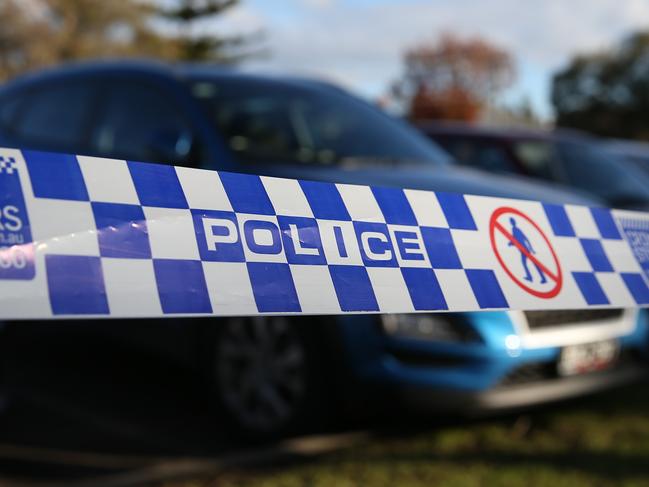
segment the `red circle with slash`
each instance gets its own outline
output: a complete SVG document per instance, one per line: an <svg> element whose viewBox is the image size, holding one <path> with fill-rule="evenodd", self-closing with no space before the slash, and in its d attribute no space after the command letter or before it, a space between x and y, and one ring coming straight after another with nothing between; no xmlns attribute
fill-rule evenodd
<svg viewBox="0 0 649 487"><path fill-rule="evenodd" d="M529 293L540 298L547 299L555 297L561 290L563 281L562 270L556 253L549 240L537 223L524 213L514 208L508 207L502 207L495 210L491 217L489 227L491 246L500 264L510 278L520 287ZM502 257L496 243L496 232L501 234L518 250L547 275L550 280L554 282L554 286L550 290L542 291L535 289L531 287L516 276L509 268ZM521 218L532 226L538 233L549 250L554 262L552 267L557 268L554 272L521 244L497 219L507 214L514 215Z"/></svg>

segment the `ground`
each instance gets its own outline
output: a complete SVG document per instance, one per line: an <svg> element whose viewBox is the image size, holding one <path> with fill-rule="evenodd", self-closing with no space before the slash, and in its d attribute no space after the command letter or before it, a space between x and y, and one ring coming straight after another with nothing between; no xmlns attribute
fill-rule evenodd
<svg viewBox="0 0 649 487"><path fill-rule="evenodd" d="M408 432L380 434L328 455L273 467L228 471L212 474L187 482L164 484L165 487L240 486L276 487L321 486L466 486L498 485L503 486L649 486L649 384L645 383L584 400L557 405L527 414L442 425L427 424L425 431L414 432L412 426L407 428Z"/></svg>
<svg viewBox="0 0 649 487"><path fill-rule="evenodd" d="M333 449L303 442L287 447L235 447L202 399L201 382L196 375L143 353L139 348L127 349L93 333L82 339L77 331L56 327L34 334L23 324L13 332L5 350L7 381L13 397L9 409L0 416L0 485L13 485L11 481L33 482L58 481L60 485L96 485L155 485L160 487L401 486L597 486L649 485L649 381L591 397L517 414L487 419L413 419L406 413L396 417L348 427L341 439L338 431L324 432L342 441L333 441Z"/></svg>

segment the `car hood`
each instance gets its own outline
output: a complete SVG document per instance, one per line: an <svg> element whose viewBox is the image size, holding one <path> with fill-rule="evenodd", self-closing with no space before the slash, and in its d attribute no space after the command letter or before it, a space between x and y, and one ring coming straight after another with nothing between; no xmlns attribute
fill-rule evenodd
<svg viewBox="0 0 649 487"><path fill-rule="evenodd" d="M352 184L379 186L396 186L404 188L437 191L532 200L558 204L603 205L602 201L578 192L547 184L529 180L523 177L494 175L482 171L454 166L428 167L420 165L400 165L365 166L349 168L341 167L331 167L327 168L310 166L273 166L272 174L267 168L261 172L273 176Z"/></svg>

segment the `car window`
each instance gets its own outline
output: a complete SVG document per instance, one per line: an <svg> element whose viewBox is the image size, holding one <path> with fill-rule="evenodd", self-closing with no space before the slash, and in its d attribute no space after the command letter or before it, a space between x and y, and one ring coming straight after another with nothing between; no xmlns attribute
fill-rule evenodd
<svg viewBox="0 0 649 487"><path fill-rule="evenodd" d="M7 94L0 99L0 126L5 131L12 133L14 133L16 128L15 124L19 113L19 109L25 100L25 95L22 93L19 94L12 92Z"/></svg>
<svg viewBox="0 0 649 487"><path fill-rule="evenodd" d="M355 98L333 88L307 84L298 86L241 79L233 80L203 80L192 81L192 93L204 106L235 156L242 162L287 162L324 165L340 163L371 162L383 163L408 162L435 164L447 164L450 160L445 153L414 130L382 113L377 109Z"/></svg>
<svg viewBox="0 0 649 487"><path fill-rule="evenodd" d="M625 161L616 159L607 155L586 143L572 142L560 142L557 147L566 178L571 185L595 194L607 200L610 204L625 207L643 206L649 204L649 178L635 167Z"/></svg>
<svg viewBox="0 0 649 487"><path fill-rule="evenodd" d="M550 180L556 179L554 168L555 148L551 142L542 140L521 140L512 143L512 149L516 157L527 173L532 176Z"/></svg>
<svg viewBox="0 0 649 487"><path fill-rule="evenodd" d="M105 86L106 97L104 106L98 114L91 140L92 151L101 156L143 161L148 161L182 165L195 165L196 143L191 125L183 114L183 110L168 93L152 84L137 81L113 80Z"/></svg>
<svg viewBox="0 0 649 487"><path fill-rule="evenodd" d="M496 173L505 173L518 172L515 164L511 159L502 145L495 142L473 139L467 139L454 137L446 139L442 143L443 147L461 164L479 168Z"/></svg>
<svg viewBox="0 0 649 487"><path fill-rule="evenodd" d="M615 152L607 152L607 155L621 161L627 161L649 176L649 154L622 154Z"/></svg>
<svg viewBox="0 0 649 487"><path fill-rule="evenodd" d="M641 156L637 155L630 155L625 159L629 161L642 171L648 175L649 175L649 155L645 155Z"/></svg>
<svg viewBox="0 0 649 487"><path fill-rule="evenodd" d="M13 132L19 142L30 147L48 150L62 150L72 152L77 152L83 150L88 120L92 107L93 90L89 85L80 80L70 80L65 82L44 83L30 89L24 95L24 102L20 104L20 110L13 125ZM4 116L12 117L11 105ZM17 110L18 106L12 108Z"/></svg>

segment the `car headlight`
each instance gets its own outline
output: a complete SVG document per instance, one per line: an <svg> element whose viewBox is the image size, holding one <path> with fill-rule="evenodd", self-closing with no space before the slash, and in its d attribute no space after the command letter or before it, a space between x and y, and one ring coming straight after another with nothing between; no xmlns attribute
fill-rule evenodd
<svg viewBox="0 0 649 487"><path fill-rule="evenodd" d="M462 342L475 341L479 340L477 333L469 326L450 315L434 314L392 314L392 315L381 315L381 324L385 333L390 336L400 337L432 341L455 342Z"/></svg>

